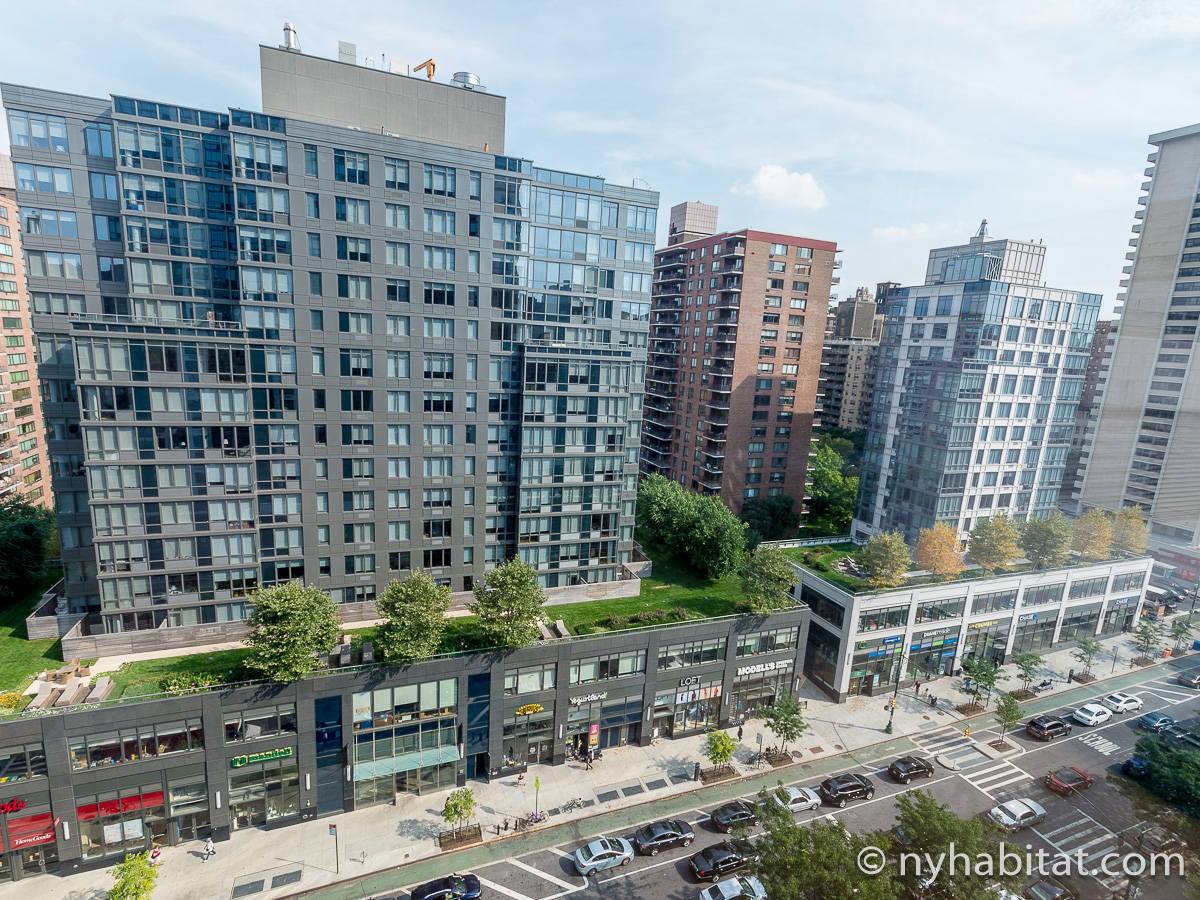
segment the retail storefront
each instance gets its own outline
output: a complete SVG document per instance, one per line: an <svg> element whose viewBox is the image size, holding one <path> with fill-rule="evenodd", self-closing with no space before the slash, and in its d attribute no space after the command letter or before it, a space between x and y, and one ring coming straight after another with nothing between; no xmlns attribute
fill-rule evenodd
<svg viewBox="0 0 1200 900"><path fill-rule="evenodd" d="M56 831L49 805L48 792L38 792L28 795L10 798L0 803L0 866L0 879L15 880L58 870L59 862Z"/></svg>
<svg viewBox="0 0 1200 900"><path fill-rule="evenodd" d="M950 675L953 671L955 657L959 646L960 626L956 625L914 633L910 648L907 666L907 678L923 680L927 681L942 675Z"/></svg>
<svg viewBox="0 0 1200 900"><path fill-rule="evenodd" d="M300 810L299 773L294 746L285 746L243 754L229 759L229 805L232 830L271 824L297 816Z"/></svg>
<svg viewBox="0 0 1200 900"><path fill-rule="evenodd" d="M504 764L507 769L520 769L534 763L547 763L552 760L554 749L554 702L547 700L547 704L537 703L524 704L505 716L503 723Z"/></svg>
<svg viewBox="0 0 1200 900"><path fill-rule="evenodd" d="M1077 641L1093 637L1096 633L1103 603L1093 603L1081 606L1069 608L1065 611L1059 637L1060 643Z"/></svg>
<svg viewBox="0 0 1200 900"><path fill-rule="evenodd" d="M793 675L794 659L790 658L739 666L735 671L731 719L740 723L749 717L762 714L763 710L772 706L780 699L790 694Z"/></svg>
<svg viewBox="0 0 1200 900"><path fill-rule="evenodd" d="M1012 649L1012 653L1037 652L1049 649L1054 644L1054 635L1057 624L1057 610L1027 613L1019 616Z"/></svg>
<svg viewBox="0 0 1200 900"><path fill-rule="evenodd" d="M612 697L607 690L570 697L567 717L566 740L568 752L581 755L592 749L605 749L639 741L642 710L642 693L641 684L631 688L624 688L626 696ZM629 690L637 690L630 695Z"/></svg>
<svg viewBox="0 0 1200 900"><path fill-rule="evenodd" d="M1009 634L1012 621L1011 617L970 623L968 626L964 646L963 659L975 657L991 660L998 665L1004 662Z"/></svg>
<svg viewBox="0 0 1200 900"><path fill-rule="evenodd" d="M679 679L677 686L665 691L661 686L656 694L653 716L653 736L674 738L693 733L701 732L718 725L721 716L722 680L719 676L712 678L696 675Z"/></svg>
<svg viewBox="0 0 1200 900"><path fill-rule="evenodd" d="M899 669L903 648L903 636L898 635L889 637L856 642L852 662L849 693L870 695L894 686L899 676Z"/></svg>
<svg viewBox="0 0 1200 900"><path fill-rule="evenodd" d="M1137 609L1141 598L1138 596L1113 599L1109 602L1108 607L1104 615L1101 636L1113 635L1132 630Z"/></svg>

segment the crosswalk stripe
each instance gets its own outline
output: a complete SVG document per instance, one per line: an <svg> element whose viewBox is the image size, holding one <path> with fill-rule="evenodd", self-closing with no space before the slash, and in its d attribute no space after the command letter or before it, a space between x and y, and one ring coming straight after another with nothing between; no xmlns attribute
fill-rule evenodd
<svg viewBox="0 0 1200 900"><path fill-rule="evenodd" d="M1076 820L1067 825L1043 834L1043 837L1049 841L1050 840L1057 835L1070 830L1075 827L1087 821L1091 821L1090 818L1084 817L1086 818Z"/></svg>
<svg viewBox="0 0 1200 900"><path fill-rule="evenodd" d="M1007 779L1007 780L992 784L988 784L985 786L975 785L986 793L997 790L1005 786L1026 780L1029 776L1023 773Z"/></svg>
<svg viewBox="0 0 1200 900"><path fill-rule="evenodd" d="M1006 762L1002 762L989 768L973 772L969 779L974 782L984 776L1010 768L1010 764Z"/></svg>
<svg viewBox="0 0 1200 900"><path fill-rule="evenodd" d="M512 900L535 900L526 895L512 890L506 887L486 879L477 876L480 883L490 890L507 897L512 898Z"/></svg>
<svg viewBox="0 0 1200 900"><path fill-rule="evenodd" d="M538 876L560 887L570 889L574 889L578 887L553 875L526 864L517 859L509 859L508 862L512 865L530 873Z"/></svg>

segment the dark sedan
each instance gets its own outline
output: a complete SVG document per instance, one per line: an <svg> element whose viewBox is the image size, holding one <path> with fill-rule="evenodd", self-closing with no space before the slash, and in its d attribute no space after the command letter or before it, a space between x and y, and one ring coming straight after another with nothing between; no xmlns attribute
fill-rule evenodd
<svg viewBox="0 0 1200 900"><path fill-rule="evenodd" d="M754 806L744 800L735 800L716 809L711 815L711 820L713 827L722 832L728 832L734 827L740 825L753 826L758 824L759 818Z"/></svg>
<svg viewBox="0 0 1200 900"><path fill-rule="evenodd" d="M747 865L755 857L752 850L746 842L723 841L696 853L690 858L689 865L697 880L716 882L726 875Z"/></svg>
<svg viewBox="0 0 1200 900"><path fill-rule="evenodd" d="M678 820L662 820L642 827L635 833L633 842L637 852L645 855L654 856L663 850L681 846L688 847L693 843L695 836L693 829L686 823Z"/></svg>
<svg viewBox="0 0 1200 900"><path fill-rule="evenodd" d="M868 799L874 798L875 790L874 785L867 776L856 773L849 773L825 779L819 787L819 792L824 800L829 804L843 808L849 800Z"/></svg>
<svg viewBox="0 0 1200 900"><path fill-rule="evenodd" d="M1030 736L1043 741L1050 741L1057 737L1070 735L1072 731L1072 726L1064 720L1056 716L1042 715L1034 718L1027 724L1026 731Z"/></svg>
<svg viewBox="0 0 1200 900"><path fill-rule="evenodd" d="M1137 721L1138 726L1148 731L1155 733L1159 733L1172 726L1177 725L1177 720L1169 715L1159 712L1150 712L1140 717Z"/></svg>
<svg viewBox="0 0 1200 900"><path fill-rule="evenodd" d="M896 781L903 784L907 784L915 778L928 778L934 774L934 766L926 759L909 755L896 760L888 767L888 773Z"/></svg>
<svg viewBox="0 0 1200 900"><path fill-rule="evenodd" d="M462 874L455 873L420 886L411 891L411 900L478 900L481 896L481 889L478 877L470 873Z"/></svg>

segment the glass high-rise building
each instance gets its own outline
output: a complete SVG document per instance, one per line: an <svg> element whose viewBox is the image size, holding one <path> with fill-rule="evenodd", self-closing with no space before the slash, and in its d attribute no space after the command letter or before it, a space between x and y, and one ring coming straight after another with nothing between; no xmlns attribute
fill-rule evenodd
<svg viewBox="0 0 1200 900"><path fill-rule="evenodd" d="M943 521L964 537L979 519L1003 513L1019 520L1048 515L1057 505L1101 300L1100 295L1042 286L1043 244L990 238L985 223L967 244L931 250L924 285L888 289L884 301L885 318L854 530L864 536L881 530L898 530L913 542L921 529Z"/></svg>
<svg viewBox="0 0 1200 900"><path fill-rule="evenodd" d="M631 554L657 194L538 166L504 151L504 98L486 92L468 72L445 84L281 48L261 47L264 110L209 111L131 97L94 98L4 83L21 216L38 216L42 228L26 235L28 274L65 569L58 619L84 635L138 634L157 647L235 634L253 588L295 579L316 584L358 617L389 581L421 567L456 591L468 591L489 567L517 555L534 565L547 589L619 582ZM46 225L67 216L78 226L70 233Z"/></svg>

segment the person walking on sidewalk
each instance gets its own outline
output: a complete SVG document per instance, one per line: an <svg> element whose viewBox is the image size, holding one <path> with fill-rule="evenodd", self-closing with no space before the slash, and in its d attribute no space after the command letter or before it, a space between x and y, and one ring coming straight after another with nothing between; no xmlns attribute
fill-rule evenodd
<svg viewBox="0 0 1200 900"><path fill-rule="evenodd" d="M215 855L217 852L212 839L210 835L206 840L203 851L204 854L202 860L206 862L210 856Z"/></svg>
<svg viewBox="0 0 1200 900"><path fill-rule="evenodd" d="M586 755L585 760L585 770L592 770L593 766L593 762L594 756L592 750L589 750Z"/></svg>
<svg viewBox="0 0 1200 900"><path fill-rule="evenodd" d="M742 724L739 724L737 732L737 739L740 743L743 738L744 729Z"/></svg>

